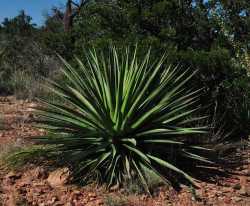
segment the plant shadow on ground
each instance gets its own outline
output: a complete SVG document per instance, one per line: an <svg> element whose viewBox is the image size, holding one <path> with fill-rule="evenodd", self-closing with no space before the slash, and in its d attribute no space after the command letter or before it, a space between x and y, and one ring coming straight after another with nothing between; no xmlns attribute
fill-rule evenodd
<svg viewBox="0 0 250 206"><path fill-rule="evenodd" d="M11 142L10 144L0 145L0 164L4 165L6 169L21 170L29 165L38 166L43 165L51 171L58 169L56 168L68 167L72 172L72 183L82 186L94 182L99 184L98 177L99 177L98 172L91 178L84 182L79 180L78 176L74 172L74 166L72 159L67 159L65 153L58 154L57 152L53 152L53 146L36 144L36 141L22 142L21 143L19 138L16 142ZM184 171L193 176L197 180L209 183L217 183L220 178L229 177L234 174L235 169L243 166L246 162L247 156L243 154L249 147L247 138L239 141L226 144L218 144L213 150L206 152L205 155L203 150L199 155L203 155L207 157L207 159L213 160L214 164L213 164L196 161L191 162L186 158L177 155L174 163ZM136 194L140 195L146 192L140 182L135 179L132 181L125 181L122 189L124 194L128 195L132 194ZM157 195L157 188L165 184L159 177L152 174L148 171L146 171L150 192ZM186 180L174 173L167 170L162 171L173 184L171 185L175 190L179 191L181 188L178 182L186 184ZM206 136L214 136L219 135L213 133L215 132L210 130ZM212 143L207 143L209 149L209 145L217 145ZM173 156L172 151L170 151L170 157ZM215 141L219 141L217 136ZM160 170L163 168L157 168Z"/></svg>
<svg viewBox="0 0 250 206"><path fill-rule="evenodd" d="M248 135L244 133L236 135L233 134L233 129L226 128L224 124L225 116L217 117L215 113L211 118L204 119L196 123L199 125L208 125L208 129L206 134L199 135L198 137L190 140L187 144L192 144L197 143L211 150L205 151L200 150L197 154L198 155L206 157L209 160L213 162L211 163L202 162L197 160L192 162L182 157L176 159L177 166L182 167L184 171L193 175L191 176L199 181L215 184L219 182L221 178L227 178L235 174L237 169L241 168L245 165L249 164L248 160L249 156L247 152L248 152L250 148L249 139Z"/></svg>
<svg viewBox="0 0 250 206"><path fill-rule="evenodd" d="M127 205L128 201L125 197L121 198L122 197L108 195L105 199L104 201L104 205L107 206L123 206Z"/></svg>
<svg viewBox="0 0 250 206"><path fill-rule="evenodd" d="M246 155L243 155L245 150L245 148L239 149L238 147L237 149L232 147L233 148L228 148L228 153L230 150L230 154L227 154L227 151L218 158L214 160L215 164L214 165L198 164L193 164L186 162L186 165L182 165L185 169L184 171L187 171L192 174L193 177L198 180L201 181L209 183L218 183L219 178L225 178L229 177L234 174L236 169L241 167L246 164ZM185 160L184 163L185 164Z"/></svg>
<svg viewBox="0 0 250 206"><path fill-rule="evenodd" d="M72 171L72 183L79 186L83 186L94 182L99 186L98 173L91 178L84 182L82 181L73 181L75 180L79 180L79 176L75 176L74 169L74 164L69 160L65 160L65 154L60 155L56 154L52 155L47 152L53 150L53 147L49 146L42 146L33 144L25 145L12 144L1 155L1 164L5 166L5 168L16 170L21 170L30 166L40 166L42 165L52 171L58 168L67 167ZM196 180L208 183L218 184L220 178L224 178L229 177L234 174L235 169L243 166L246 162L247 157L243 155L245 150L247 149L246 146L237 147L234 145L229 145L222 151L221 149L210 154L214 157L214 165L201 163L203 164L193 162L192 164L183 158L179 160L177 159L184 171L185 171L192 175ZM133 194L138 195L145 194L146 192L140 182L135 179L133 181L129 180L124 182L124 185L120 188L126 196ZM150 173L150 171L146 171L148 183L151 194L157 195L157 188L166 184L160 179L160 178ZM176 174L169 171L164 171L167 178L171 180L173 188L178 191L182 188L177 184L173 184L177 181L186 184L185 179L183 179ZM215 159L217 155L214 154L220 152L219 158ZM242 145L242 142L238 144Z"/></svg>
<svg viewBox="0 0 250 206"><path fill-rule="evenodd" d="M91 183L95 182L99 185L98 177L98 173L86 182L78 181L73 181L79 176L75 176L74 169L75 165L73 164L71 159L67 159L64 153L59 154L56 152L53 153L53 146L35 144L35 142L20 142L19 139L15 142L11 142L10 144L0 145L0 164L4 165L6 169L21 170L29 165L38 166L44 165L50 172L58 168L67 167L72 171L73 180L72 183L82 186ZM214 160L214 164L205 164L198 161L191 162L183 157L178 157L174 160L177 166L183 168L184 171L193 176L197 180L209 183L217 183L220 178L229 177L234 174L235 169L243 166L246 162L247 156L243 154L249 147L248 145L249 141L245 139L240 141L226 144L227 145L221 144L216 146L213 150L209 151L206 155L208 158ZM140 182L135 179L132 181L125 181L122 189L125 195L136 194L140 195L146 192ZM157 195L157 187L164 185L164 182L158 177L150 173L150 171L146 171L149 187L151 194ZM176 183L172 185L176 191L181 189L177 183L179 181L185 183L185 179L181 179L178 175L172 172L165 170L163 172L172 183ZM206 135L212 135L211 133ZM205 155L201 153L200 155Z"/></svg>

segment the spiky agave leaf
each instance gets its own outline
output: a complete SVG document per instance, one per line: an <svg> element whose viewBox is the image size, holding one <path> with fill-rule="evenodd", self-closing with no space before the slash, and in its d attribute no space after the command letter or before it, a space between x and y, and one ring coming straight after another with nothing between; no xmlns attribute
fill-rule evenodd
<svg viewBox="0 0 250 206"><path fill-rule="evenodd" d="M39 126L47 130L48 135L36 139L43 143L57 145L57 150L61 152L68 158L77 165L76 169L79 175L84 174L87 178L95 171L100 171L102 179L110 186L116 184L122 184L123 179L137 176L147 189L147 182L143 168L147 168L164 179L163 168L171 170L179 174L193 183L193 179L186 173L176 166L167 155L173 150L173 154L182 155L191 159L207 162L208 160L191 152L195 149L195 145L186 145L186 138L192 138L191 135L205 133L205 127L188 127L186 121L191 122L198 119L189 117L199 108L194 108L199 96L199 91L191 91L186 89L186 85L194 74L189 71L182 72L179 67L165 66L166 55L153 63L150 60L150 50L142 61L138 61L136 48L131 55L129 48L123 53L118 53L115 47L109 49L109 55L98 54L93 48L86 56L85 64L78 59L79 69L74 68L62 59L65 65L63 72L67 78L68 82L49 82L49 89L56 95L63 99L66 104L55 103L45 100L41 100L44 106L37 111L41 117Z"/></svg>

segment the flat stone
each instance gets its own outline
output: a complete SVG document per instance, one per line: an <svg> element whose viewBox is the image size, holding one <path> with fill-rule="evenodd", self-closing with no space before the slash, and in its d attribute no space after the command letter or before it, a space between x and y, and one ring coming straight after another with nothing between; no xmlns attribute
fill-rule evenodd
<svg viewBox="0 0 250 206"><path fill-rule="evenodd" d="M69 182L70 178L70 172L68 168L61 168L59 169L58 169L50 173L48 179L47 177L47 182L48 182L50 186L54 188L63 186L64 185Z"/></svg>
<svg viewBox="0 0 250 206"><path fill-rule="evenodd" d="M232 200L236 202L238 202L242 201L242 198L238 197L233 197Z"/></svg>
<svg viewBox="0 0 250 206"><path fill-rule="evenodd" d="M234 185L233 188L233 189L238 190L242 189L241 188L241 187L240 183L238 183Z"/></svg>

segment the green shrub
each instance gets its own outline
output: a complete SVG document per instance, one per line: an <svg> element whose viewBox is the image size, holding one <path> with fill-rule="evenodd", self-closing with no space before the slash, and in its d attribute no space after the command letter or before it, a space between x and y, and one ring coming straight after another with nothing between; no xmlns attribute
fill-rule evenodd
<svg viewBox="0 0 250 206"><path fill-rule="evenodd" d="M15 71L11 76L11 80L12 86L14 89L14 93L17 99L25 99L30 98L32 91L36 83L33 79L31 75L27 74L27 72L23 71Z"/></svg>
<svg viewBox="0 0 250 206"><path fill-rule="evenodd" d="M18 158L18 161L13 164L10 165L9 162L7 164L7 160L10 155L12 155L18 151L23 151L24 147L24 142L22 142L19 138L18 140L9 142L4 144L0 144L0 166L6 165L5 166L9 165L11 168L15 168L18 165L15 163L21 163L21 158ZM23 163L22 166L24 165Z"/></svg>
<svg viewBox="0 0 250 206"><path fill-rule="evenodd" d="M10 93L12 89L12 85L11 85L9 80L10 68L5 66L3 58L4 54L4 50L0 47L0 95L7 94L9 94Z"/></svg>
<svg viewBox="0 0 250 206"><path fill-rule="evenodd" d="M55 159L52 158L55 157L51 155L52 151L55 148L51 146L47 146L27 144L27 142L21 142L20 139L15 142L12 142L8 144L2 145L0 147L0 161L5 167L10 169L17 170L23 167L28 164L39 165L46 162L46 165L50 166L51 168L58 167L60 166L59 162ZM49 162L47 160L53 160Z"/></svg>
<svg viewBox="0 0 250 206"><path fill-rule="evenodd" d="M10 72L9 70L2 67L2 65L0 65L0 95L8 95L12 93L13 89L11 82L9 80L9 76Z"/></svg>
<svg viewBox="0 0 250 206"><path fill-rule="evenodd" d="M42 93L41 79L38 78L33 75L27 71L17 70L19 71L15 71L11 76L10 83L11 81L12 87L13 89L14 87L14 94L17 99L27 99L32 100L36 97L41 93Z"/></svg>
<svg viewBox="0 0 250 206"><path fill-rule="evenodd" d="M46 96L47 98L54 99L54 95L47 91L44 87L43 82L45 81L43 77L34 75L31 73L32 72L19 70L12 73L10 80L11 86L12 89L13 87L14 94L17 99L22 99L33 100L37 98ZM54 76L50 78L59 78Z"/></svg>
<svg viewBox="0 0 250 206"><path fill-rule="evenodd" d="M87 65L78 60L79 69L71 67L66 61L63 71L64 75L68 78L68 82L50 82L48 86L53 93L64 100L65 104L51 102L47 100L41 100L44 106L38 109L41 120L38 126L47 130L48 135L36 139L42 143L54 145L52 152L62 156L63 160L71 162L77 178L82 178L83 181L87 180L97 173L101 181L107 183L108 187L115 185L122 185L125 179L139 179L144 187L149 192L145 173L146 169L159 176L167 183L166 171L170 171L194 184L193 178L176 165L175 160L180 157L188 158L195 161L210 162L205 158L197 155L192 152L206 149L195 145L188 144L191 137L205 132L205 127L189 127L190 122L196 121L198 118L191 118L199 108L196 103L199 98L199 91L193 91L187 88L187 84L194 74L189 74L190 70L184 71L177 67L167 66L163 63L167 60L165 55L160 59L152 62L150 58L150 50L145 56L144 60L138 61L136 50L130 53L129 49L119 54L115 48L111 48L106 56L93 50L86 55Z"/></svg>

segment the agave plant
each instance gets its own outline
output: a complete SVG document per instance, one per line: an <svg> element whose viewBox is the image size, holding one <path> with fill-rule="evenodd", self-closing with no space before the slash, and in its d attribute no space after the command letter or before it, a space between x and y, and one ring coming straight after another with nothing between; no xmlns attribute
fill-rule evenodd
<svg viewBox="0 0 250 206"><path fill-rule="evenodd" d="M193 153L193 151L203 149L202 147L187 144L187 140L198 134L205 132L205 127L189 127L189 123L194 121L198 118L190 118L199 108L196 103L199 98L199 91L188 90L186 85L194 74L189 71L184 72L177 66L166 66L166 55L154 62L150 60L150 50L140 62L136 49L132 53L127 48L123 53L118 51L113 46L106 55L93 49L86 54L85 63L77 59L79 67L74 68L64 60L65 67L62 71L67 79L67 82L49 82L48 86L51 91L62 99L63 103L57 103L42 99L43 107L39 108L38 112L41 117L39 127L46 129L47 135L36 139L45 144L54 144L53 150L63 155L64 159L69 159L74 165L74 170L84 179L92 176L95 172L99 172L102 181L106 183L109 187L116 184L121 185L126 178L138 178L147 190L147 180L145 176L145 171L149 170L167 182L165 172L170 170L193 183L193 179L185 172L177 167L174 160L176 156L181 156L195 160L208 162L207 159Z"/></svg>

